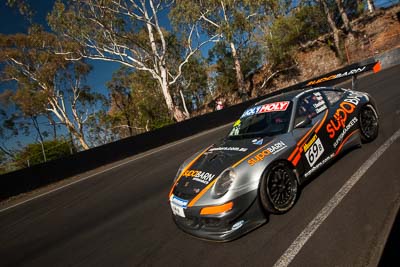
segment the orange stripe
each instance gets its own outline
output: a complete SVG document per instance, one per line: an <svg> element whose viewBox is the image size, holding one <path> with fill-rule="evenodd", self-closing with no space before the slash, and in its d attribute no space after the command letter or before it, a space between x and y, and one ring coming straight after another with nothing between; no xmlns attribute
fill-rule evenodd
<svg viewBox="0 0 400 267"><path fill-rule="evenodd" d="M213 206L202 208L200 214L203 215L217 214L225 212L231 210L233 207L233 202L228 202L228 203L218 206Z"/></svg>
<svg viewBox="0 0 400 267"><path fill-rule="evenodd" d="M268 145L273 141L275 140L273 140L269 142L263 146L254 151L243 158L237 162L233 165L232 164L232 168L234 168L244 161L245 160L251 156L267 146Z"/></svg>
<svg viewBox="0 0 400 267"><path fill-rule="evenodd" d="M301 150L299 154L297 154L297 155L293 161L293 165L296 166L297 166L298 163L301 157Z"/></svg>
<svg viewBox="0 0 400 267"><path fill-rule="evenodd" d="M335 154L335 156L338 155L338 154L342 148L345 143L347 142L350 137L358 131L360 130L357 129L355 130L346 137L342 142Z"/></svg>
<svg viewBox="0 0 400 267"><path fill-rule="evenodd" d="M292 152L288 159L290 162L295 155L299 149L299 147L301 147L303 142L307 137L319 123L318 121L302 138L296 145L296 149Z"/></svg>
<svg viewBox="0 0 400 267"><path fill-rule="evenodd" d="M291 161L293 157L294 157L296 153L299 149L299 148L297 145L295 149L289 157L288 160Z"/></svg>
<svg viewBox="0 0 400 267"><path fill-rule="evenodd" d="M305 140L312 131L316 128L319 123L318 121L306 134L307 135L304 135L302 139L297 143L300 148L302 146L303 140L305 143Z"/></svg>
<svg viewBox="0 0 400 267"><path fill-rule="evenodd" d="M321 122L317 128L315 132L318 133L318 132L324 123L327 117L328 111L327 109L325 113L325 114Z"/></svg>
<svg viewBox="0 0 400 267"><path fill-rule="evenodd" d="M192 207L205 193L210 189L208 188L211 188L216 181L218 179L215 179L207 185L196 197L192 199L188 205L188 207Z"/></svg>
<svg viewBox="0 0 400 267"><path fill-rule="evenodd" d="M189 169L205 152L211 147L212 147L212 145L208 147L203 151L194 159L184 168L179 176L172 187L169 193L169 198L171 197L173 190L180 179L185 171Z"/></svg>

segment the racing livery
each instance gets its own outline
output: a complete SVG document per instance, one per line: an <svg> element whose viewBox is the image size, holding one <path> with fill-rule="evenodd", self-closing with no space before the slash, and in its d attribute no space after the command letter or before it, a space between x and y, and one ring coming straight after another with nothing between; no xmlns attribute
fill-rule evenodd
<svg viewBox="0 0 400 267"><path fill-rule="evenodd" d="M277 95L263 100L248 108L234 124L227 137L197 153L183 163L178 171L169 194L169 200L174 221L183 231L200 238L218 241L228 241L236 238L266 222L269 214L279 214L288 211L295 203L302 185L346 149L377 138L379 125L376 104L369 94L352 90L327 87L320 87L303 90L297 90Z"/></svg>

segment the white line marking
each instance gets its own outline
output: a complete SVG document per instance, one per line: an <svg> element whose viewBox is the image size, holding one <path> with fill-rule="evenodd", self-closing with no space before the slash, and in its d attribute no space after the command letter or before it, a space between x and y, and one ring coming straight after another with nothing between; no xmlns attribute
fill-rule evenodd
<svg viewBox="0 0 400 267"><path fill-rule="evenodd" d="M394 142L400 137L400 128L382 145L371 155L368 159L351 177L341 188L320 211L317 215L300 234L293 242L290 246L278 260L274 265L274 267L279 267L288 266L305 244L311 237L319 227L331 213L338 205L351 189L360 179L366 172L382 155L390 146Z"/></svg>
<svg viewBox="0 0 400 267"><path fill-rule="evenodd" d="M106 172L119 167L140 159L146 157L164 150L174 146L191 140L207 134L221 129L228 126L233 123L229 123L210 130L205 131L197 134L175 142L162 146L159 148L155 148L155 150L150 150L150 152L144 152L135 156L134 154L134 158L103 170L69 183L38 195L5 208L0 210L0 213L36 199L70 186L86 180L95 176Z"/></svg>

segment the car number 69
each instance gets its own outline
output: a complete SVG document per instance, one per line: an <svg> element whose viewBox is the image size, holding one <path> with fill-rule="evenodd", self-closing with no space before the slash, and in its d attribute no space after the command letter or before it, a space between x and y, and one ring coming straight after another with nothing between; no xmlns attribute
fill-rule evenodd
<svg viewBox="0 0 400 267"><path fill-rule="evenodd" d="M306 153L305 155L310 166L310 167L314 166L314 165L320 157L323 154L324 150L321 140L318 138L312 145Z"/></svg>

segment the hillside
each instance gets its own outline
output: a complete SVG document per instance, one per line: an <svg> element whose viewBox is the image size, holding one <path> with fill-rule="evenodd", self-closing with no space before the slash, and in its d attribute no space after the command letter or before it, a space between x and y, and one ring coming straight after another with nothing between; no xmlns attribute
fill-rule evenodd
<svg viewBox="0 0 400 267"><path fill-rule="evenodd" d="M344 66L348 64L354 63L400 46L400 3L387 9L377 10L373 15L367 14L352 22L355 38L356 39L352 40L346 36L342 35L343 47L344 53L346 57L343 62L338 58L328 44L329 34L322 36L315 40L306 44L301 44L296 52L294 57L297 64L287 69L280 72L272 72L268 64L259 69L251 76L245 79L251 93L251 98L264 95L268 93L326 73ZM227 106L240 102L240 99L234 96L221 97ZM201 110L201 114L212 109L212 104L209 104L207 108Z"/></svg>
<svg viewBox="0 0 400 267"><path fill-rule="evenodd" d="M325 41L328 38L325 36L321 37L311 46L299 49L295 56L297 63L297 71L282 74L277 77L268 87L260 88L264 80L272 74L267 72L261 72L259 76L254 76L253 84L258 95L262 95L280 88L286 87L294 84L331 71L351 63L354 63L400 46L400 5L396 5L389 9L377 11L373 16L368 14L351 23L356 34L356 40L350 40L344 36L347 61L342 62L336 57L334 51L328 47Z"/></svg>

